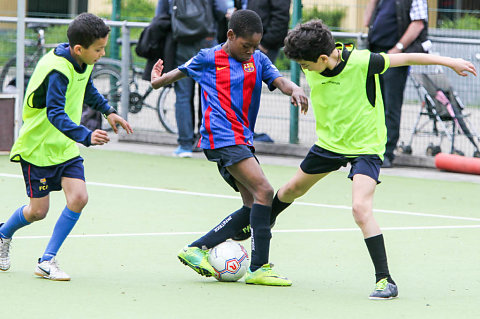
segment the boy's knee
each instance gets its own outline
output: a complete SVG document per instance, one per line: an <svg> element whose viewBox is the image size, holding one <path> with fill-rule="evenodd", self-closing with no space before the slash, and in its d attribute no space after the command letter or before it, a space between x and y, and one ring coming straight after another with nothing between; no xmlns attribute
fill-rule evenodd
<svg viewBox="0 0 480 319"><path fill-rule="evenodd" d="M79 212L85 207L88 202L88 194L86 193L77 193L73 195L69 198L67 205L67 206L72 207L74 207L73 211Z"/></svg>
<svg viewBox="0 0 480 319"><path fill-rule="evenodd" d="M352 206L352 210L355 221L359 226L366 224L369 219L371 218L372 214L372 213L369 208L368 205L361 203L354 203Z"/></svg>
<svg viewBox="0 0 480 319"><path fill-rule="evenodd" d="M273 188L269 183L268 186L265 187L264 191L265 197L271 200L273 200L274 195L274 191L275 192Z"/></svg>
<svg viewBox="0 0 480 319"><path fill-rule="evenodd" d="M32 222L42 220L45 218L48 212L49 207L45 207L31 207L27 210L24 210L24 214L26 219L28 222Z"/></svg>
<svg viewBox="0 0 480 319"><path fill-rule="evenodd" d="M259 186L255 195L255 199L256 201L265 205L270 205L273 199L274 194L274 190L272 186L267 182L260 186Z"/></svg>

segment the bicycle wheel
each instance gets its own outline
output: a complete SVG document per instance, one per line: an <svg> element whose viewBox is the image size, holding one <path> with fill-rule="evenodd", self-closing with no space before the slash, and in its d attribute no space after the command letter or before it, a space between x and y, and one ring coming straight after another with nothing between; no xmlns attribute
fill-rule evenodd
<svg viewBox="0 0 480 319"><path fill-rule="evenodd" d="M160 121L168 133L177 134L177 129L175 115L175 105L176 97L173 86L165 86L161 91L157 103L157 113Z"/></svg>
<svg viewBox="0 0 480 319"><path fill-rule="evenodd" d="M100 94L101 94L107 99L108 103L118 111L118 107L120 106L121 92L121 76L119 72L116 68L105 66L101 66L103 67L94 70L91 77L94 85Z"/></svg>
<svg viewBox="0 0 480 319"><path fill-rule="evenodd" d="M116 68L103 65L101 68L94 68L91 76L93 84L101 95L107 100L110 106L114 107L117 111L119 110L121 95L121 76L119 72ZM111 128L107 121L102 116L102 129L109 131Z"/></svg>
<svg viewBox="0 0 480 319"><path fill-rule="evenodd" d="M0 93L16 93L16 57L12 57L3 67L0 76ZM33 72L35 65L35 56L25 56L24 66L25 64L24 71L25 76L24 79L24 90L26 90L27 85L31 75Z"/></svg>

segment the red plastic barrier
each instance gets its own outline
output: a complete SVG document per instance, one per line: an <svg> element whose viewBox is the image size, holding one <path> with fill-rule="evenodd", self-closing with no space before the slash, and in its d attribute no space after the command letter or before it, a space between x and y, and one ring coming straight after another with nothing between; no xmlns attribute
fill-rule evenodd
<svg viewBox="0 0 480 319"><path fill-rule="evenodd" d="M472 174L476 174L480 175L480 158L476 158L466 157L458 155L452 154L440 153L435 156L435 166L439 169L455 172L465 173Z"/></svg>

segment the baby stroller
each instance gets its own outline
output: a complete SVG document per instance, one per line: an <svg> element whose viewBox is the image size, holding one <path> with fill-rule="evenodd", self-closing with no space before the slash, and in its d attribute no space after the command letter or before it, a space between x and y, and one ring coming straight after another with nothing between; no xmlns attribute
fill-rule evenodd
<svg viewBox="0 0 480 319"><path fill-rule="evenodd" d="M431 73L414 73L410 72L410 77L418 93L421 103L421 108L412 131L412 134L407 145L403 144L399 146L399 151L405 154L412 154L412 145L414 137L418 135L430 135L438 137L439 141L438 144L430 143L426 150L426 154L430 156L434 156L442 151L440 146L444 138L448 139L450 146L450 154L464 155L463 152L455 148L455 139L458 134L463 134L472 143L474 150L473 157L480 157L479 142L479 135L472 129L468 118L468 114L463 114L464 105L456 93L451 86L446 76L443 72Z"/></svg>

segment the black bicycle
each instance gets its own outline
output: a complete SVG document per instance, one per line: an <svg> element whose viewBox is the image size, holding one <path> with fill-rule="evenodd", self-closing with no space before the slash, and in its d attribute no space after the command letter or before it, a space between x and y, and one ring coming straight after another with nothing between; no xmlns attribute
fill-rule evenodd
<svg viewBox="0 0 480 319"><path fill-rule="evenodd" d="M56 47L58 44L45 44L45 30L51 25L43 23L28 23L27 28L33 29L37 36L37 40L33 40L25 39L25 46L29 49L24 58L24 89L26 89L28 82L39 59L46 53L47 49ZM1 71L0 76L0 93L12 93L16 92L16 56L13 56L6 62Z"/></svg>

